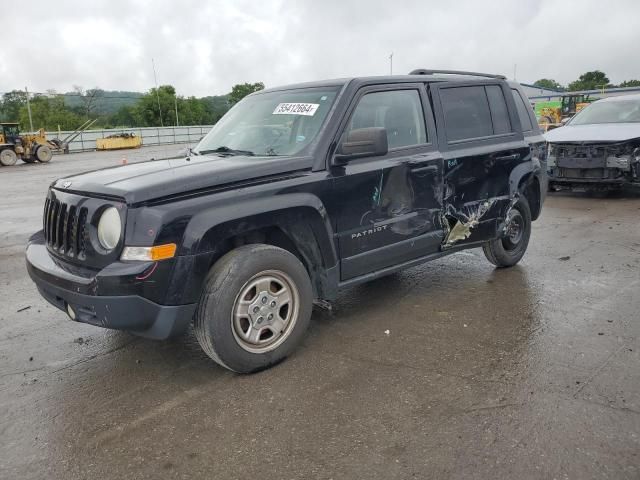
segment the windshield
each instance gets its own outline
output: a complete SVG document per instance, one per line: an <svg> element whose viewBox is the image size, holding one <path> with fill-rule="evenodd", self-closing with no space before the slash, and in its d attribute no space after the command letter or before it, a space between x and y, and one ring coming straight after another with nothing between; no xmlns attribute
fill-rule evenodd
<svg viewBox="0 0 640 480"><path fill-rule="evenodd" d="M575 125L614 123L640 122L640 99L630 99L628 100L602 101L596 102L588 106L576 115L568 124Z"/></svg>
<svg viewBox="0 0 640 480"><path fill-rule="evenodd" d="M338 87L322 87L261 93L247 97L231 109L200 142L194 150L195 154L204 154L213 152L228 155L238 154L263 156L294 155L303 150L316 136L338 92Z"/></svg>
<svg viewBox="0 0 640 480"><path fill-rule="evenodd" d="M8 135L18 135L19 131L18 126L16 125L2 125L1 127L0 125L0 130L4 130L5 134Z"/></svg>

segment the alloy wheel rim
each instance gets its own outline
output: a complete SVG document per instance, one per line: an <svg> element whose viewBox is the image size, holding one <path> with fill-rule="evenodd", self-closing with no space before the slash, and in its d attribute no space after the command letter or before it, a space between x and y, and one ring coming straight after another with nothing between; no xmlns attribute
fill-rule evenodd
<svg viewBox="0 0 640 480"><path fill-rule="evenodd" d="M506 249L515 249L520 243L524 235L524 219L519 211L514 209L508 214L505 230L505 235L503 242Z"/></svg>
<svg viewBox="0 0 640 480"><path fill-rule="evenodd" d="M277 348L288 338L294 327L297 320L299 307L299 292L290 276L279 270L268 270L257 274L247 281L236 296L232 311L232 330L237 343L245 350L252 353L263 353L271 351Z"/></svg>

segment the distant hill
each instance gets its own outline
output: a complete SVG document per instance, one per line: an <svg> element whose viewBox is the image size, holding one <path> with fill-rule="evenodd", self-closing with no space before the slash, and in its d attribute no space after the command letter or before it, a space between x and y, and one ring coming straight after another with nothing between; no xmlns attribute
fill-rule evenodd
<svg viewBox="0 0 640 480"><path fill-rule="evenodd" d="M138 99L145 95L139 92L123 91L102 91L102 93L95 101L95 106L92 110L94 114L103 115L108 115L115 114L121 107L134 105ZM81 108L83 105L82 99L74 92L63 93L65 104L68 108L73 109L77 107Z"/></svg>

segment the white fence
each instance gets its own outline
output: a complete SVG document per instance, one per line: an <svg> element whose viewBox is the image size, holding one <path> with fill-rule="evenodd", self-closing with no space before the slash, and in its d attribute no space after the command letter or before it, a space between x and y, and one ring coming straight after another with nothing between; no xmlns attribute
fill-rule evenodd
<svg viewBox="0 0 640 480"><path fill-rule="evenodd" d="M87 130L81 133L73 140L69 144L69 151L74 152L91 151L96 149L96 139L105 138L111 135L125 133L133 133L141 137L143 145L156 145L186 143L196 143L213 127L210 125L200 125L198 126L170 127L152 127L121 129L113 129ZM71 131L64 131L47 132L47 139L59 138L63 139L68 135L72 133Z"/></svg>

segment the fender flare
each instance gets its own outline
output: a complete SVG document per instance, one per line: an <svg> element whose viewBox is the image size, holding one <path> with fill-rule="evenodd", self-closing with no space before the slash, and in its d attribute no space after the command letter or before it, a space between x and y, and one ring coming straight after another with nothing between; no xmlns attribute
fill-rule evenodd
<svg viewBox="0 0 640 480"><path fill-rule="evenodd" d="M510 197L513 199L524 193L521 189L522 181L525 179L536 178L538 182L538 191L536 192L540 200L535 212L534 213L532 204L532 218L533 220L537 219L540 213L542 200L544 196L543 187L541 178L542 174L542 167L539 159L533 156L529 161L521 163L512 170L509 177L509 181Z"/></svg>
<svg viewBox="0 0 640 480"><path fill-rule="evenodd" d="M328 267L337 262L337 255L333 241L333 230L326 209L320 199L314 195L306 193L290 193L276 196L267 200L260 198L254 198L236 202L230 200L227 205L216 205L198 212L190 219L183 236L182 248L190 254L200 254L215 250L215 245L228 236L223 234L237 235L261 228L272 226L284 228L293 223L292 218L294 213L304 212L304 222L310 225L318 242L325 263Z"/></svg>

